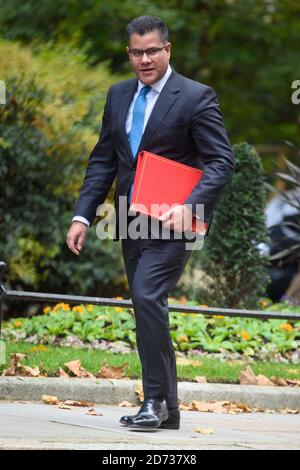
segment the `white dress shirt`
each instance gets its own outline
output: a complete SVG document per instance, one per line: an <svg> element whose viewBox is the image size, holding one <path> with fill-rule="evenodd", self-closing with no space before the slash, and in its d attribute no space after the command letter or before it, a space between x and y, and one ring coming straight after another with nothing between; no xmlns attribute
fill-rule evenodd
<svg viewBox="0 0 300 470"><path fill-rule="evenodd" d="M172 70L169 64L167 70L163 77L158 81L151 85L151 89L146 96L147 102L145 113L143 132L144 132L146 126L151 113L158 98L172 71ZM134 105L136 99L141 89L145 84L138 79L138 86L131 103L127 114L126 121L126 133L129 134L131 129L132 121L132 117ZM74 216L72 221L79 221L84 223L89 226L90 225L89 221L85 218L81 216Z"/></svg>

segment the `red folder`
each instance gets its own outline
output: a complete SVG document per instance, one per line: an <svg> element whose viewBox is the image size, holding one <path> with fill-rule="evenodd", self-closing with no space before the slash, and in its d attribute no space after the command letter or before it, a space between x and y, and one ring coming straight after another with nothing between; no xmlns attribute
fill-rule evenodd
<svg viewBox="0 0 300 470"><path fill-rule="evenodd" d="M167 210L159 210L151 205L155 204L167 204L171 206L183 204L193 189L202 177L204 173L203 171L175 161L146 151L139 152L130 210L136 211L155 218L159 218ZM193 216L192 227L192 231L204 235L208 224L198 220L196 226L196 218ZM145 206L143 209L138 204Z"/></svg>

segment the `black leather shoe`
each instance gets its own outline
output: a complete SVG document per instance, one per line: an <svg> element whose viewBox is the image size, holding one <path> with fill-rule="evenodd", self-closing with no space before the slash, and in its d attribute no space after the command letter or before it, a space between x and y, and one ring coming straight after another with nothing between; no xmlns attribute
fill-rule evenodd
<svg viewBox="0 0 300 470"><path fill-rule="evenodd" d="M159 428L164 429L173 429L178 430L180 427L180 414L179 409L170 409L172 410L168 410L168 412L169 416L167 420L163 421L159 427Z"/></svg>
<svg viewBox="0 0 300 470"><path fill-rule="evenodd" d="M119 421L122 424L126 426L131 422L132 418L134 418L138 415L124 415L126 416L122 416Z"/></svg>
<svg viewBox="0 0 300 470"><path fill-rule="evenodd" d="M132 417L128 422L127 426L131 428L142 429L152 429L159 428L162 423L167 420L169 416L167 406L165 399L157 398L149 398L144 401L143 405L137 415Z"/></svg>
<svg viewBox="0 0 300 470"><path fill-rule="evenodd" d="M180 427L180 413L178 409L168 409L168 412L169 416L167 420L163 421L159 427L159 428L164 429L174 429L178 430ZM127 427L132 420L133 417L134 419L137 415L130 416L129 415L125 416L121 416L120 423Z"/></svg>

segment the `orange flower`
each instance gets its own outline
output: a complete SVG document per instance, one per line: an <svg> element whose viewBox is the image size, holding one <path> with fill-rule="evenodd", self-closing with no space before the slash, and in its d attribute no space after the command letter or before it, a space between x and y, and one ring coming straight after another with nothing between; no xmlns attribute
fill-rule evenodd
<svg viewBox="0 0 300 470"><path fill-rule="evenodd" d="M87 307L88 312L92 313L93 311L93 305L92 304L88 304Z"/></svg>
<svg viewBox="0 0 300 470"><path fill-rule="evenodd" d="M46 346L42 345L37 345L39 346L35 346L30 349L31 352L43 351L42 352L49 350L48 349Z"/></svg>
<svg viewBox="0 0 300 470"><path fill-rule="evenodd" d="M291 331L293 330L293 326L287 323L283 323L285 324L281 324L280 327L282 329L286 331Z"/></svg>
<svg viewBox="0 0 300 470"><path fill-rule="evenodd" d="M43 311L44 314L47 314L51 312L51 307L48 306L44 308Z"/></svg>
<svg viewBox="0 0 300 470"><path fill-rule="evenodd" d="M78 313L82 313L84 312L84 308L81 306L74 306L72 309L73 311Z"/></svg>
<svg viewBox="0 0 300 470"><path fill-rule="evenodd" d="M241 337L246 341L250 340L250 336L248 332L246 331L242 331L241 333Z"/></svg>
<svg viewBox="0 0 300 470"><path fill-rule="evenodd" d="M115 311L120 313L124 311L125 309L122 307L115 307Z"/></svg>
<svg viewBox="0 0 300 470"><path fill-rule="evenodd" d="M266 300L262 300L258 302L260 303L259 304L263 307L265 307L269 305L270 303L270 301Z"/></svg>
<svg viewBox="0 0 300 470"><path fill-rule="evenodd" d="M53 311L57 311L63 309L63 306L66 304L62 303L60 303L56 304L53 308Z"/></svg>
<svg viewBox="0 0 300 470"><path fill-rule="evenodd" d="M178 342L186 342L188 341L188 337L185 335L181 335L177 338Z"/></svg>
<svg viewBox="0 0 300 470"><path fill-rule="evenodd" d="M18 328L22 326L22 322L18 320L15 320L17 321L13 321L15 322L13 323L16 328Z"/></svg>

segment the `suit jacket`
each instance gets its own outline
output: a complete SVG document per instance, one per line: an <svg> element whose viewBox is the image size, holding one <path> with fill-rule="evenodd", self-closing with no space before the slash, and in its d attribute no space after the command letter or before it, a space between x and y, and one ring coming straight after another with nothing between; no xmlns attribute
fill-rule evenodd
<svg viewBox="0 0 300 470"><path fill-rule="evenodd" d="M205 212L204 220L210 224L213 210L234 169L234 157L223 122L216 93L212 88L182 76L173 70L157 100L145 128L138 151L145 150L203 170L204 176L185 202L192 205L194 214L196 204L204 204ZM118 225L119 196L126 196L134 179L137 160L133 158L125 126L127 113L137 87L137 79L133 78L116 84L109 89L105 106L99 140L90 155L82 187L75 211L75 215L81 215L92 223L96 215L96 208L103 203L116 176L117 177L114 197L117 216L117 228L114 239L119 240Z"/></svg>

